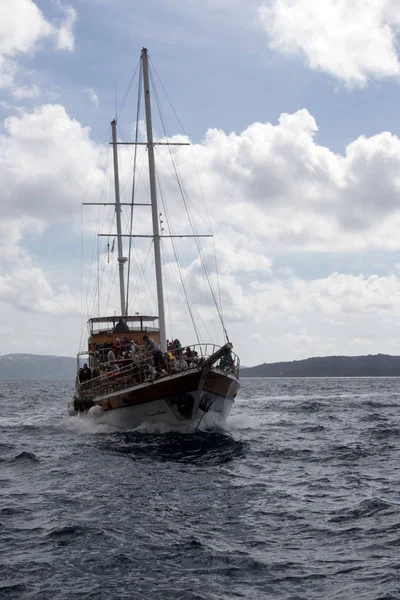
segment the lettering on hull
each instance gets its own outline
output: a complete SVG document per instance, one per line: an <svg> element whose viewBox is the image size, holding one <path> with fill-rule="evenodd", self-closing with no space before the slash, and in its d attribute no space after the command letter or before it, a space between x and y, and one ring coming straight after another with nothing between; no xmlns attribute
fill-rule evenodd
<svg viewBox="0 0 400 600"><path fill-rule="evenodd" d="M149 413L145 412L145 416L146 418L150 417L154 417L164 415L168 414L167 413L167 411L159 409L157 409L159 410L152 413Z"/></svg>

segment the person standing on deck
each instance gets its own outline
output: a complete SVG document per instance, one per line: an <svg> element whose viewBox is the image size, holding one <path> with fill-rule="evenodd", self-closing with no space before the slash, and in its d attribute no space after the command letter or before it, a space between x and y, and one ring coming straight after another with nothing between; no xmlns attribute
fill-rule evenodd
<svg viewBox="0 0 400 600"><path fill-rule="evenodd" d="M79 381L82 383L87 381L91 379L91 372L86 362L83 367L79 371Z"/></svg>
<svg viewBox="0 0 400 600"><path fill-rule="evenodd" d="M133 340L131 340L130 350L132 355L132 357L140 351L140 348L138 344Z"/></svg>
<svg viewBox="0 0 400 600"><path fill-rule="evenodd" d="M116 357L112 349L110 349L107 355L107 361L109 364L115 361L116 359Z"/></svg>
<svg viewBox="0 0 400 600"><path fill-rule="evenodd" d="M183 349L180 341L178 340L180 339L175 339L173 343L174 347L174 354L179 357L182 355L183 351Z"/></svg>
<svg viewBox="0 0 400 600"><path fill-rule="evenodd" d="M159 372L163 369L167 372L167 366L165 360L161 351L158 345L153 338L151 338L147 335L143 335L143 339L145 342L146 346L145 348L147 353L153 358L155 367Z"/></svg>

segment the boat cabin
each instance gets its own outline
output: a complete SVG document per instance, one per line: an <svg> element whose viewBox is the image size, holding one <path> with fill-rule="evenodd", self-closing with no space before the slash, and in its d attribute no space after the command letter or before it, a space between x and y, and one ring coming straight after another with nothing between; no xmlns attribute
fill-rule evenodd
<svg viewBox="0 0 400 600"><path fill-rule="evenodd" d="M143 335L148 334L158 343L160 342L160 335L159 328L154 326L154 322L159 318L155 316L151 316L136 315L132 316L119 316L97 317L89 319L88 323L89 327L88 350L94 352L97 346L110 343L114 344L118 337L121 341L124 338L134 341L140 345L143 345Z"/></svg>

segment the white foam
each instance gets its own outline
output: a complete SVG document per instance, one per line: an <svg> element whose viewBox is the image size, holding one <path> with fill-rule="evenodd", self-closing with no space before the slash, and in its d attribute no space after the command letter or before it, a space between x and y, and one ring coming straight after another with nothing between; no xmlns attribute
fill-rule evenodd
<svg viewBox="0 0 400 600"><path fill-rule="evenodd" d="M237 413L229 416L228 420L222 425L232 430L238 430L257 429L260 425L260 417L243 413Z"/></svg>
<svg viewBox="0 0 400 600"><path fill-rule="evenodd" d="M102 418L94 418L89 414L85 413L74 416L64 416L64 423L67 428L80 434L104 434L118 432L134 432L148 434L158 434L179 433L188 434L197 431L206 431L218 429L224 431L229 431L230 425L226 422L221 422L220 418L214 413L208 413L200 420L198 419L190 424L184 423L173 425L161 422L144 422L136 427L130 428L118 428L102 422ZM238 426L240 421L241 426L236 428L243 428L243 418L238 419Z"/></svg>
<svg viewBox="0 0 400 600"><path fill-rule="evenodd" d="M95 419L86 414L81 415L73 416L66 416L64 419L65 426L70 430L80 434L101 434L112 433L121 430L108 424L102 423L100 419Z"/></svg>
<svg viewBox="0 0 400 600"><path fill-rule="evenodd" d="M181 433L193 433L196 424L186 424L172 425L160 422L155 423L153 422L144 422L134 429L132 431L143 433L156 434L165 434L174 432Z"/></svg>

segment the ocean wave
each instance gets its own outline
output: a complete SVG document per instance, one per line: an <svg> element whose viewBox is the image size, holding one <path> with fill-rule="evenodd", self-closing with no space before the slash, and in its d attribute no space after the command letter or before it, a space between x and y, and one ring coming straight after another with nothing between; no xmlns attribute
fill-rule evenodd
<svg viewBox="0 0 400 600"><path fill-rule="evenodd" d="M394 598L398 589L400 508L398 447L400 392L397 379L383 383L378 380L289 380L245 381L225 427L207 426L193 433L147 424L133 431L120 431L90 419L66 416L65 386L52 383L32 386L22 382L10 385L10 396L2 413L0 454L2 471L0 502L2 574L0 598L35 600L138 598L142 600L224 600L228 598L330 600Z"/></svg>
<svg viewBox="0 0 400 600"><path fill-rule="evenodd" d="M13 456L9 457L3 459L3 462L10 463L38 463L41 461L40 460L34 453L26 451L22 451L17 454Z"/></svg>
<svg viewBox="0 0 400 600"><path fill-rule="evenodd" d="M336 516L330 518L328 522L339 523L353 521L367 517L370 517L382 512L386 511L388 507L386 502L379 498L370 498L362 501L355 506L350 506L340 510Z"/></svg>

